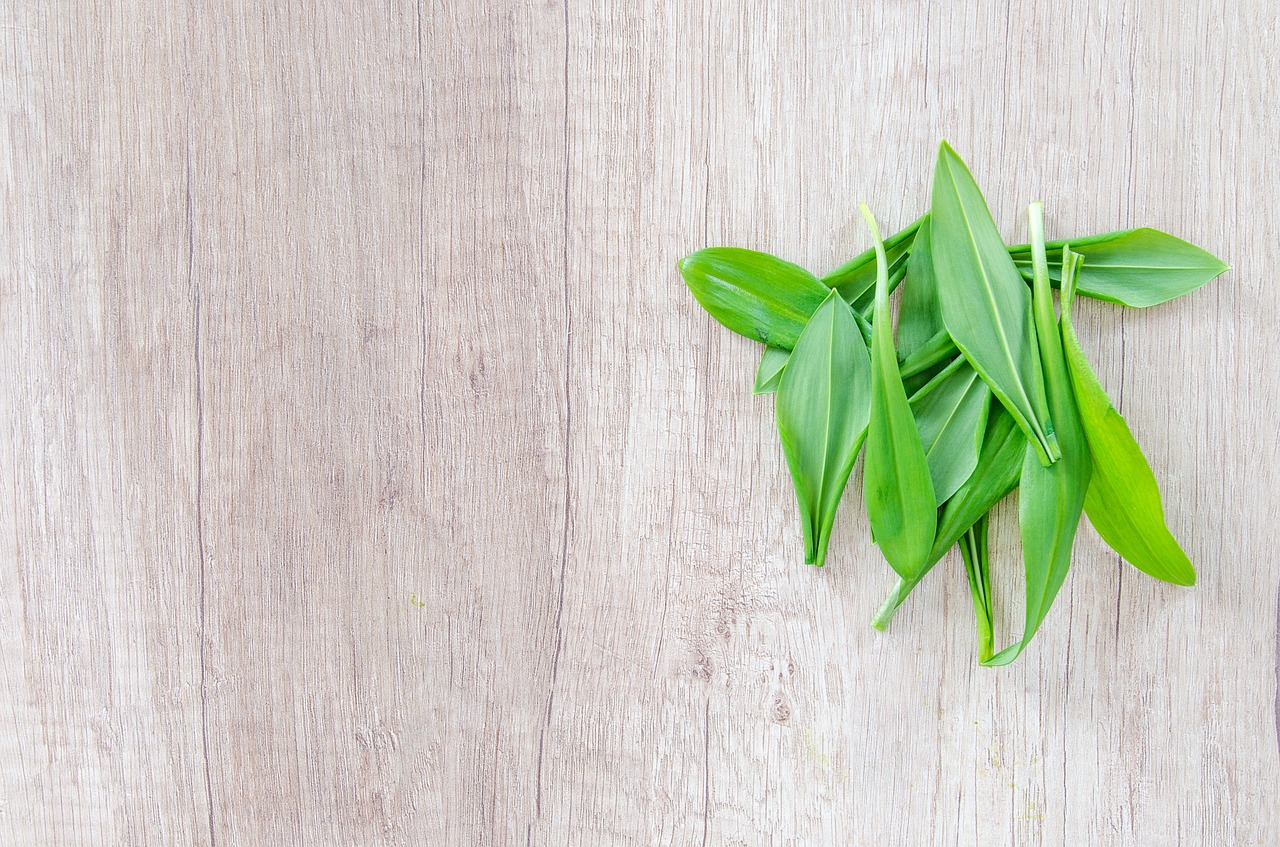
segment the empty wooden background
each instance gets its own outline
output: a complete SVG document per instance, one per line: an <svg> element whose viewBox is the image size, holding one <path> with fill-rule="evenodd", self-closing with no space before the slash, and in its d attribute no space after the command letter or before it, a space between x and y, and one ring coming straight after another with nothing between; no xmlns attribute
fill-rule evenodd
<svg viewBox="0 0 1280 847"><path fill-rule="evenodd" d="M7 845L1272 845L1280 843L1277 384L1280 24L1271 0L950 4L941 2L340 2L252 4L10 0L0 5L0 480L0 843ZM945 136L967 157L1009 239L1022 239L1025 202L1044 200L1052 237L1152 224L1206 246L1235 268L1209 288L1145 312L1088 302L1081 309L1082 339L1165 484L1170 521L1200 568L1200 585L1185 591L1144 579L1082 530L1074 569L1032 650L1008 670L978 669L963 570L945 561L884 635L866 623L893 579L868 540L858 484L850 488L826 570L803 567L796 513L767 398L749 396L758 347L716 326L689 296L673 265L687 251L722 242L768 250L822 272L868 245L855 205L865 198L890 230L925 209L934 150ZM1018 571L1014 510L998 513L997 576ZM1019 582L1001 587L1002 636L1014 637Z"/></svg>

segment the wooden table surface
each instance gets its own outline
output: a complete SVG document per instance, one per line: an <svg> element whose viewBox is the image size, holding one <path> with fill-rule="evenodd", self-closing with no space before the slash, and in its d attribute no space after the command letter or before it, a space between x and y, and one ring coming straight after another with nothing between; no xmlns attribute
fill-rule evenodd
<svg viewBox="0 0 1280 847"><path fill-rule="evenodd" d="M9 0L0 12L0 845L1280 845L1278 457L1277 246L1280 241L1280 18L1272 0L1023 3L477 2L178 3L137 0ZM676 274L676 258L711 243L766 249L822 273L869 245L856 205L866 199L890 231L926 209L935 147L944 136L967 158L1009 240L1025 238L1025 203L1044 200L1050 238L1150 224L1205 246L1234 270L1190 296L1146 311L1082 303L1081 340L1163 481L1169 520L1199 568L1199 586L1182 590L1142 577L1083 528L1072 573L1032 649L1009 669L979 669L963 568L946 559L883 635L867 625L893 578L869 540L857 481L846 495L826 569L804 567L796 511L768 400L749 394L759 348L712 322ZM1016 509L1004 505L993 538L1001 634L1011 640L1020 612Z"/></svg>

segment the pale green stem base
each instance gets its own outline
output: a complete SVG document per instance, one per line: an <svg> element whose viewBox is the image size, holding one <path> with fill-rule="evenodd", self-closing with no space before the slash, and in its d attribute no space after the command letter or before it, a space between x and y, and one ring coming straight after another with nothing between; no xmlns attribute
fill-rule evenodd
<svg viewBox="0 0 1280 847"><path fill-rule="evenodd" d="M899 607L918 582L916 581L909 581L900 577L895 585L872 620L872 627L880 631L885 630Z"/></svg>

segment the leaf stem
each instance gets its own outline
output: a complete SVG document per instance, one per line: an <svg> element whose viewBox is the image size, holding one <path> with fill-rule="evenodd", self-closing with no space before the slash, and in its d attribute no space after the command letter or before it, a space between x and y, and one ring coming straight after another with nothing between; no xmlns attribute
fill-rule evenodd
<svg viewBox="0 0 1280 847"><path fill-rule="evenodd" d="M914 588L919 580L908 580L900 577L885 599L872 621L872 627L877 630L884 631L905 599Z"/></svg>

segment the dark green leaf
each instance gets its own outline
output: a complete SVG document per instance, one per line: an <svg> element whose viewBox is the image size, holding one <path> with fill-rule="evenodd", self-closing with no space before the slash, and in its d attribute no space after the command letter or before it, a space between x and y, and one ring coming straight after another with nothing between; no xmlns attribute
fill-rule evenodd
<svg viewBox="0 0 1280 847"><path fill-rule="evenodd" d="M957 154L944 142L939 151L934 176L930 216L931 248L943 320L949 335L1012 415L1039 453L1042 464L1052 464L1060 455L1046 401L1031 312L1031 297L1008 253L977 184Z"/></svg>
<svg viewBox="0 0 1280 847"><path fill-rule="evenodd" d="M871 364L867 347L847 305L834 290L815 312L799 338L780 380L775 403L779 432L798 499L805 543L805 562L822 566L836 510L867 428L870 411Z"/></svg>
<svg viewBox="0 0 1280 847"><path fill-rule="evenodd" d="M900 371L905 379L923 372L940 363L948 362L956 357L960 351L944 328L923 343L910 355L904 358L900 366Z"/></svg>

